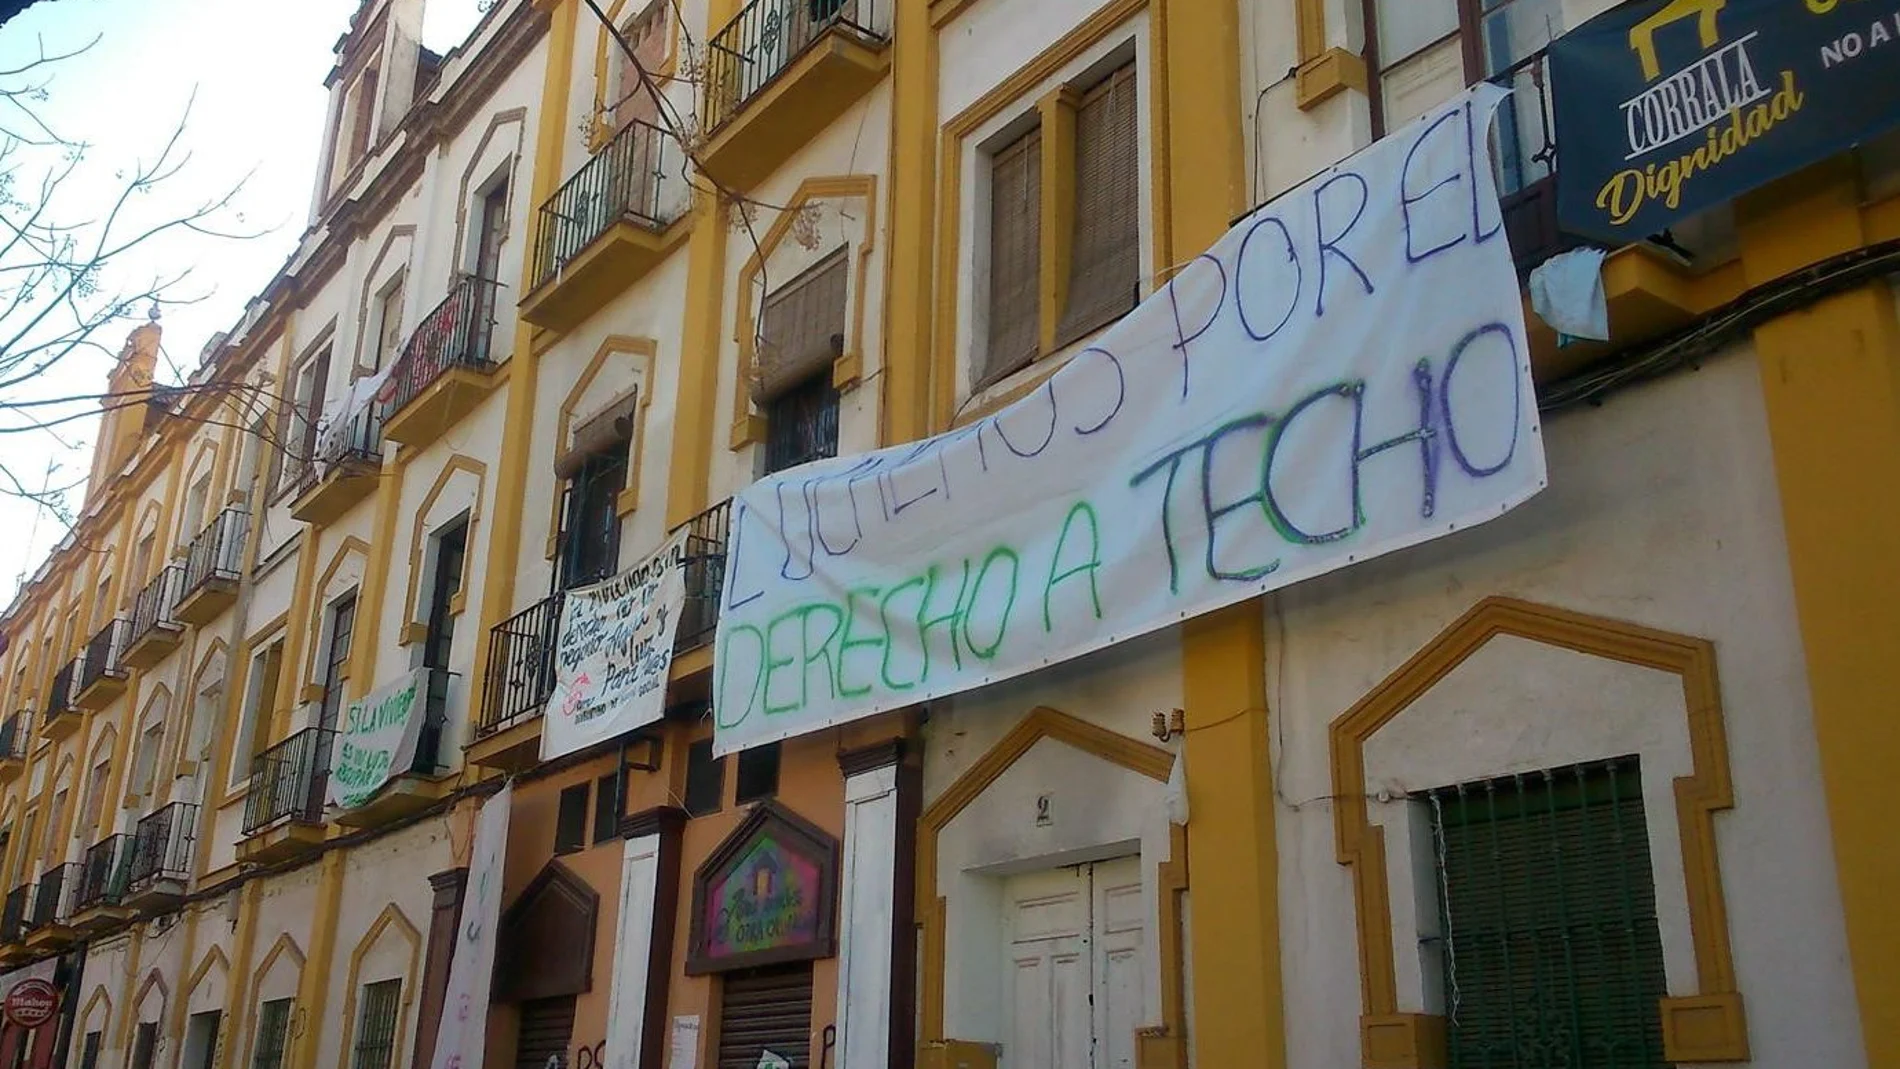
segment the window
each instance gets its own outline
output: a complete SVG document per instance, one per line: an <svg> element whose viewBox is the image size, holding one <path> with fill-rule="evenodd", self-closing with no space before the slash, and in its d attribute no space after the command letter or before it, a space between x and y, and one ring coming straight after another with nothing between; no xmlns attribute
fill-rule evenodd
<svg viewBox="0 0 1900 1069"><path fill-rule="evenodd" d="M319 710L319 725L327 729L335 727L339 716L348 666L356 608L356 595L353 591L332 604L329 611L329 638Z"/></svg>
<svg viewBox="0 0 1900 1069"><path fill-rule="evenodd" d="M390 1069L393 1061L400 1004L401 979L391 979L363 985L361 996L361 1010L353 1049L352 1069Z"/></svg>
<svg viewBox="0 0 1900 1069"><path fill-rule="evenodd" d="M376 122L375 106L379 80L379 71L372 66L361 75L352 91L352 103L350 145L347 159L350 166L354 166L370 148Z"/></svg>
<svg viewBox="0 0 1900 1069"><path fill-rule="evenodd" d="M399 270L377 294L374 301L370 326L374 333L368 339L370 350L369 371L381 371L399 352L402 344L401 330L404 295L405 273Z"/></svg>
<svg viewBox="0 0 1900 1069"><path fill-rule="evenodd" d="M766 407L765 475L837 455L840 395L831 382L831 373L828 367L773 398Z"/></svg>
<svg viewBox="0 0 1900 1069"><path fill-rule="evenodd" d="M465 564L468 524L465 515L438 531L431 539L433 563L428 606L427 633L423 656L426 667L448 668L454 631L454 599L462 587Z"/></svg>
<svg viewBox="0 0 1900 1069"><path fill-rule="evenodd" d="M155 547L156 533L148 533L139 539L135 549L132 576L133 582L143 585L151 574L151 565L156 551Z"/></svg>
<svg viewBox="0 0 1900 1069"><path fill-rule="evenodd" d="M280 1069L283 1064L291 1009L293 999L278 999L264 1002L259 1006L252 1059L252 1069Z"/></svg>
<svg viewBox="0 0 1900 1069"><path fill-rule="evenodd" d="M281 680L283 656L283 640L272 641L261 653L253 656L249 674L246 701L235 741L231 771L232 783L241 782L250 775L253 759L269 745L270 719L274 714Z"/></svg>
<svg viewBox="0 0 1900 1069"><path fill-rule="evenodd" d="M260 414L251 423L242 443L237 481L235 488L238 494L248 503L259 475L260 459L264 445L270 436L269 417ZM198 532L192 531L187 537L193 536Z"/></svg>
<svg viewBox="0 0 1900 1069"><path fill-rule="evenodd" d="M180 1069L213 1069L213 1062L221 1020L221 1012L213 1010L192 1015L188 1020L181 1058Z"/></svg>
<svg viewBox="0 0 1900 1069"><path fill-rule="evenodd" d="M164 725L162 720L149 725L142 734L135 759L135 791L140 797L149 798L154 794L158 758L163 742Z"/></svg>
<svg viewBox="0 0 1900 1069"><path fill-rule="evenodd" d="M616 437L606 447L583 454L567 482L567 503L559 573L563 589L586 585L612 575L617 567L620 537L618 499L627 479L627 439Z"/></svg>
<svg viewBox="0 0 1900 1069"><path fill-rule="evenodd" d="M558 854L572 853L583 849L587 846L586 831L589 791L589 784L581 783L563 789L559 796L554 852Z"/></svg>
<svg viewBox="0 0 1900 1069"><path fill-rule="evenodd" d="M839 396L832 384L832 366L844 351L849 277L848 247L840 247L767 297L762 308L754 362L753 399L763 407L767 422L767 474L837 454Z"/></svg>
<svg viewBox="0 0 1900 1069"><path fill-rule="evenodd" d="M159 1026L158 1022L140 1022L137 1026L130 1059L128 1063L128 1069L152 1069L158 1040Z"/></svg>
<svg viewBox="0 0 1900 1069"><path fill-rule="evenodd" d="M64 853L59 838L69 799L69 789L62 787L55 794L45 827L41 853L41 859L47 867L58 864L63 857Z"/></svg>
<svg viewBox="0 0 1900 1069"><path fill-rule="evenodd" d="M713 756L713 740L709 738L690 743L688 754L684 806L689 816L696 817L718 812L722 805L724 759Z"/></svg>
<svg viewBox="0 0 1900 1069"><path fill-rule="evenodd" d="M470 363L488 360L494 325L499 284L502 276L502 252L507 239L509 185L505 177L492 184L482 196L477 217L479 229L476 238L472 270L475 277L485 283L477 288L478 302L467 358Z"/></svg>
<svg viewBox="0 0 1900 1069"><path fill-rule="evenodd" d="M1140 287L1140 121L1137 72L1134 62L1127 61L1051 94L1041 104L1035 125L993 149L989 154L987 337L973 377L978 388L987 386L1115 321L1137 304ZM1045 230L1048 221L1068 219L1071 225L1058 231Z"/></svg>
<svg viewBox="0 0 1900 1069"><path fill-rule="evenodd" d="M82 832L89 832L100 827L106 804L107 782L110 772L111 751L108 747L88 775L86 787L86 807Z"/></svg>
<svg viewBox="0 0 1900 1069"><path fill-rule="evenodd" d="M617 772L600 778L596 781L592 838L595 845L618 838L623 799L622 792L622 775Z"/></svg>
<svg viewBox="0 0 1900 1069"><path fill-rule="evenodd" d="M735 803L741 805L777 795L782 744L774 742L743 751L738 755L735 790Z"/></svg>
<svg viewBox="0 0 1900 1069"><path fill-rule="evenodd" d="M671 0L651 0L620 28L622 35L648 73L657 76L665 58L669 41L668 13ZM643 86L638 70L617 45L609 45L616 73L612 86L613 95L609 103L616 130L636 119L651 123L657 118L657 104Z"/></svg>
<svg viewBox="0 0 1900 1069"><path fill-rule="evenodd" d="M80 1062L80 1069L97 1069L102 1043L102 1031L91 1031L86 1033L83 1041ZM24 1050L28 1045L23 1038L17 1041L19 1049Z"/></svg>
<svg viewBox="0 0 1900 1069"><path fill-rule="evenodd" d="M1429 807L1437 870L1428 882L1440 892L1438 951L1448 992L1456 991L1457 1007L1449 1015L1450 1065L1593 1065L1664 1066L1658 1001L1666 994L1638 762L1626 758L1433 790L1420 799Z"/></svg>
<svg viewBox="0 0 1900 1069"><path fill-rule="evenodd" d="M207 472L192 483L187 493L183 527L181 532L186 539L192 538L205 529L209 521L208 517L211 480L211 474Z"/></svg>
<svg viewBox="0 0 1900 1069"><path fill-rule="evenodd" d="M288 407L284 411L283 426L277 440L290 455L290 462L280 466L278 486L280 491L292 485L305 467L315 462L319 433L319 422L324 409L331 350L327 347L306 362L294 373Z"/></svg>

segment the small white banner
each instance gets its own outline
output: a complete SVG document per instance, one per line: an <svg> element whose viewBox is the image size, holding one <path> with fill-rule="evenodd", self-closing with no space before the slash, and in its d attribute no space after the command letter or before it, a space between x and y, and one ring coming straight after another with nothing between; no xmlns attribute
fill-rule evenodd
<svg viewBox="0 0 1900 1069"><path fill-rule="evenodd" d="M1270 591L1493 519L1537 493L1547 478L1519 288L1486 148L1491 117L1506 91L1482 84L1256 210L1030 393L997 412L928 440L799 467L753 484L735 502L714 668L715 751L724 754L1029 673Z"/></svg>
<svg viewBox="0 0 1900 1069"><path fill-rule="evenodd" d="M679 532L643 563L597 585L568 591L562 611L555 655L555 683L547 706L540 755L549 760L615 737L658 720L663 713L676 631L685 600L686 529Z"/></svg>
<svg viewBox="0 0 1900 1069"><path fill-rule="evenodd" d="M391 778L409 771L415 760L418 741L426 715L429 668L419 668L348 706L335 741L335 755L328 781L328 804L351 810L369 801Z"/></svg>
<svg viewBox="0 0 1900 1069"><path fill-rule="evenodd" d="M506 843L512 800L512 781L484 803L478 817L461 918L452 955L448 981L430 1069L479 1069L483 1064L502 892Z"/></svg>

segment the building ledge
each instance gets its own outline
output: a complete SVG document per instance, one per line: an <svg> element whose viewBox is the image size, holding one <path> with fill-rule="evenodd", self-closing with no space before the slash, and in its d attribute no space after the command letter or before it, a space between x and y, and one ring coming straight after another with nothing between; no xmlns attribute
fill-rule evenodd
<svg viewBox="0 0 1900 1069"><path fill-rule="evenodd" d="M127 892L124 899L124 906L131 911L162 911L176 906L183 898L187 889L186 881L181 878L153 878L147 883Z"/></svg>
<svg viewBox="0 0 1900 1069"><path fill-rule="evenodd" d="M325 828L321 825L285 819L249 834L238 843L236 851L238 862L245 864L267 864L313 853L321 847L326 837Z"/></svg>
<svg viewBox="0 0 1900 1069"><path fill-rule="evenodd" d="M132 669L146 670L155 666L178 647L182 639L183 628L168 622L154 625L129 645L121 655L120 662Z"/></svg>
<svg viewBox="0 0 1900 1069"><path fill-rule="evenodd" d="M30 952L23 942L0 945L0 967L10 967L24 962L30 957Z"/></svg>
<svg viewBox="0 0 1900 1069"><path fill-rule="evenodd" d="M80 931L90 933L103 931L128 922L135 916L135 911L122 902L118 904L105 904L89 907L76 913L73 919L72 926Z"/></svg>
<svg viewBox="0 0 1900 1069"><path fill-rule="evenodd" d="M75 942L78 934L74 928L67 924L53 923L35 929L26 936L25 945L29 953L36 954L50 953L65 949Z"/></svg>
<svg viewBox="0 0 1900 1069"><path fill-rule="evenodd" d="M76 733L84 724L85 714L75 709L56 713L46 718L41 728L41 737L56 743L66 740Z"/></svg>
<svg viewBox="0 0 1900 1069"><path fill-rule="evenodd" d="M418 449L439 439L446 431L472 412L503 382L499 367L491 366L486 371L466 366L453 366L445 369L426 387L403 407L386 415L383 437L411 449Z"/></svg>
<svg viewBox="0 0 1900 1069"><path fill-rule="evenodd" d="M465 749L466 760L471 764L512 772L521 771L538 763L543 716L538 714L471 742Z"/></svg>
<svg viewBox="0 0 1900 1069"><path fill-rule="evenodd" d="M361 806L338 815L335 819L339 825L354 828L373 828L383 826L428 808L448 795L453 788L450 779L404 774L393 779L380 790L375 797Z"/></svg>
<svg viewBox="0 0 1900 1069"><path fill-rule="evenodd" d="M81 690L75 697L75 704L82 710L92 712L103 711L127 690L127 681L124 673L103 675Z"/></svg>
<svg viewBox="0 0 1900 1069"><path fill-rule="evenodd" d="M333 524L357 504L373 494L380 479L380 470L361 462L345 462L334 466L315 484L301 494L292 506L291 515L298 521L323 525Z"/></svg>
<svg viewBox="0 0 1900 1069"><path fill-rule="evenodd" d="M749 191L784 164L880 82L891 67L889 44L834 26L753 96L737 104L731 116L714 130L700 156L707 171L723 186L742 192Z"/></svg>
<svg viewBox="0 0 1900 1069"><path fill-rule="evenodd" d="M238 584L235 579L212 577L182 596L174 609L174 616L185 624L203 627L215 621L236 599Z"/></svg>
<svg viewBox="0 0 1900 1069"><path fill-rule="evenodd" d="M655 268L683 241L691 229L693 216L689 214L662 230L631 216L622 217L522 299L519 309L521 318L536 326L560 333L569 332Z"/></svg>
<svg viewBox="0 0 1900 1069"><path fill-rule="evenodd" d="M1523 299L1534 374L1540 385L1561 381L1619 350L1650 341L1684 327L1738 297L1746 287L1738 260L1702 273L1693 273L1648 247L1632 245L1613 252L1603 262L1602 275L1608 307L1611 337L1610 341L1572 340L1561 346L1556 332L1532 311L1527 293Z"/></svg>
<svg viewBox="0 0 1900 1069"><path fill-rule="evenodd" d="M22 756L9 756L0 759L0 787L9 786L18 780L25 770L26 766L26 759Z"/></svg>

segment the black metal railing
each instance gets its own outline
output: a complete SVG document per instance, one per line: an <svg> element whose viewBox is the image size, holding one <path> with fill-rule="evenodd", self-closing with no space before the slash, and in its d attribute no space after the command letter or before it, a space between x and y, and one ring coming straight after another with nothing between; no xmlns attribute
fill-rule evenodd
<svg viewBox="0 0 1900 1069"><path fill-rule="evenodd" d="M769 85L827 31L836 29L875 43L886 40L878 0L753 0L711 39L706 63L705 128L712 131L729 120L752 98Z"/></svg>
<svg viewBox="0 0 1900 1069"><path fill-rule="evenodd" d="M482 713L476 728L476 737L487 736L519 722L541 715L555 681L555 653L564 594L556 593L492 628Z"/></svg>
<svg viewBox="0 0 1900 1069"><path fill-rule="evenodd" d="M533 284L538 287L623 218L653 229L665 228L679 218L690 204L692 194L683 173L684 156L671 134L642 120L631 120L538 209L534 254Z"/></svg>
<svg viewBox="0 0 1900 1069"><path fill-rule="evenodd" d="M83 657L76 657L66 663L56 672L50 685L46 701L47 713L49 719L75 711L75 682L80 670Z"/></svg>
<svg viewBox="0 0 1900 1069"><path fill-rule="evenodd" d="M428 667L423 670L421 682L423 689L423 720L418 733L415 755L407 771L414 775L434 776L446 771L447 765L441 756L442 741L448 719L448 698L455 674L441 667Z"/></svg>
<svg viewBox="0 0 1900 1069"><path fill-rule="evenodd" d="M111 621L90 639L82 656L77 690L82 692L104 679L123 679L127 673L120 663L128 621L121 617Z"/></svg>
<svg viewBox="0 0 1900 1069"><path fill-rule="evenodd" d="M134 829L128 887L133 891L143 890L159 880L185 881L189 876L195 842L198 806L192 803L172 802L140 819Z"/></svg>
<svg viewBox="0 0 1900 1069"><path fill-rule="evenodd" d="M499 282L467 275L455 284L443 301L424 318L411 335L390 374L385 390L388 399L384 414L398 412L451 367L466 367L484 371L492 366L490 351L498 299Z"/></svg>
<svg viewBox="0 0 1900 1069"><path fill-rule="evenodd" d="M0 725L0 760L26 759L30 751L33 723L33 714L31 710L22 709L7 717Z"/></svg>
<svg viewBox="0 0 1900 1069"><path fill-rule="evenodd" d="M18 943L25 932L32 887L28 884L15 887L5 897L4 906L0 908L0 945Z"/></svg>
<svg viewBox="0 0 1900 1069"><path fill-rule="evenodd" d="M299 476L296 493L301 497L331 473L349 469L375 469L381 467L383 406L372 401L352 411L338 415L334 424L323 429L316 436L315 455L305 461Z"/></svg>
<svg viewBox="0 0 1900 1069"><path fill-rule="evenodd" d="M74 905L77 911L119 905L128 886L132 856L130 835L114 834L88 848L81 865L79 883Z"/></svg>
<svg viewBox="0 0 1900 1069"><path fill-rule="evenodd" d="M127 640L128 645L135 644L161 627L176 628L178 624L172 613L182 590L185 567L182 562L174 561L165 565L158 574L137 596L134 601Z"/></svg>
<svg viewBox="0 0 1900 1069"><path fill-rule="evenodd" d="M77 877L75 864L65 863L54 867L43 874L36 887L32 904L30 930L36 930L55 924L63 924L70 920L72 897Z"/></svg>
<svg viewBox="0 0 1900 1069"><path fill-rule="evenodd" d="M243 829L247 836L268 825L287 818L296 823L321 823L335 731L327 728L307 728L262 752L253 759L245 810Z"/></svg>
<svg viewBox="0 0 1900 1069"><path fill-rule="evenodd" d="M185 555L181 597L196 593L214 580L234 581L240 578L243 546L248 530L248 511L238 507L227 507L192 540Z"/></svg>
<svg viewBox="0 0 1900 1069"><path fill-rule="evenodd" d="M681 653L698 648L712 641L719 615L731 518L731 500L727 499L689 520L684 573L685 601L676 634L675 653Z"/></svg>
<svg viewBox="0 0 1900 1069"><path fill-rule="evenodd" d="M1557 154L1548 50L1540 49L1522 58L1488 80L1513 91L1512 98L1501 107L1494 124L1495 157L1503 225L1519 271L1525 274L1551 257L1580 245L1581 239L1561 231L1557 216Z"/></svg>

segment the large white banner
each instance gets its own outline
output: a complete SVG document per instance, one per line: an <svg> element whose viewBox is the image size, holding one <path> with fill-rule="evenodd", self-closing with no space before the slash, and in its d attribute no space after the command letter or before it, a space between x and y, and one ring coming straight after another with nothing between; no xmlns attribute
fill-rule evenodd
<svg viewBox="0 0 1900 1069"><path fill-rule="evenodd" d="M541 759L552 759L620 735L662 718L678 620L684 608L687 531L683 529L643 563L595 586L570 590L566 595L556 647L554 687L546 709L541 745Z"/></svg>
<svg viewBox="0 0 1900 1069"><path fill-rule="evenodd" d="M512 781L484 803L478 817L471 860L443 1006L430 1069L481 1069L483 1060L501 902L506 843L512 800Z"/></svg>
<svg viewBox="0 0 1900 1069"><path fill-rule="evenodd" d="M1001 410L933 439L797 468L754 484L735 503L714 669L716 751L723 754L1027 673L1286 585L1486 521L1537 493L1546 477L1518 285L1486 149L1490 119L1505 91L1476 87L1255 211L1034 391Z"/></svg>
<svg viewBox="0 0 1900 1069"><path fill-rule="evenodd" d="M417 746L426 714L429 668L416 668L398 680L349 705L336 739L336 754L328 780L327 804L352 810L366 803L394 776L408 772L414 764Z"/></svg>

